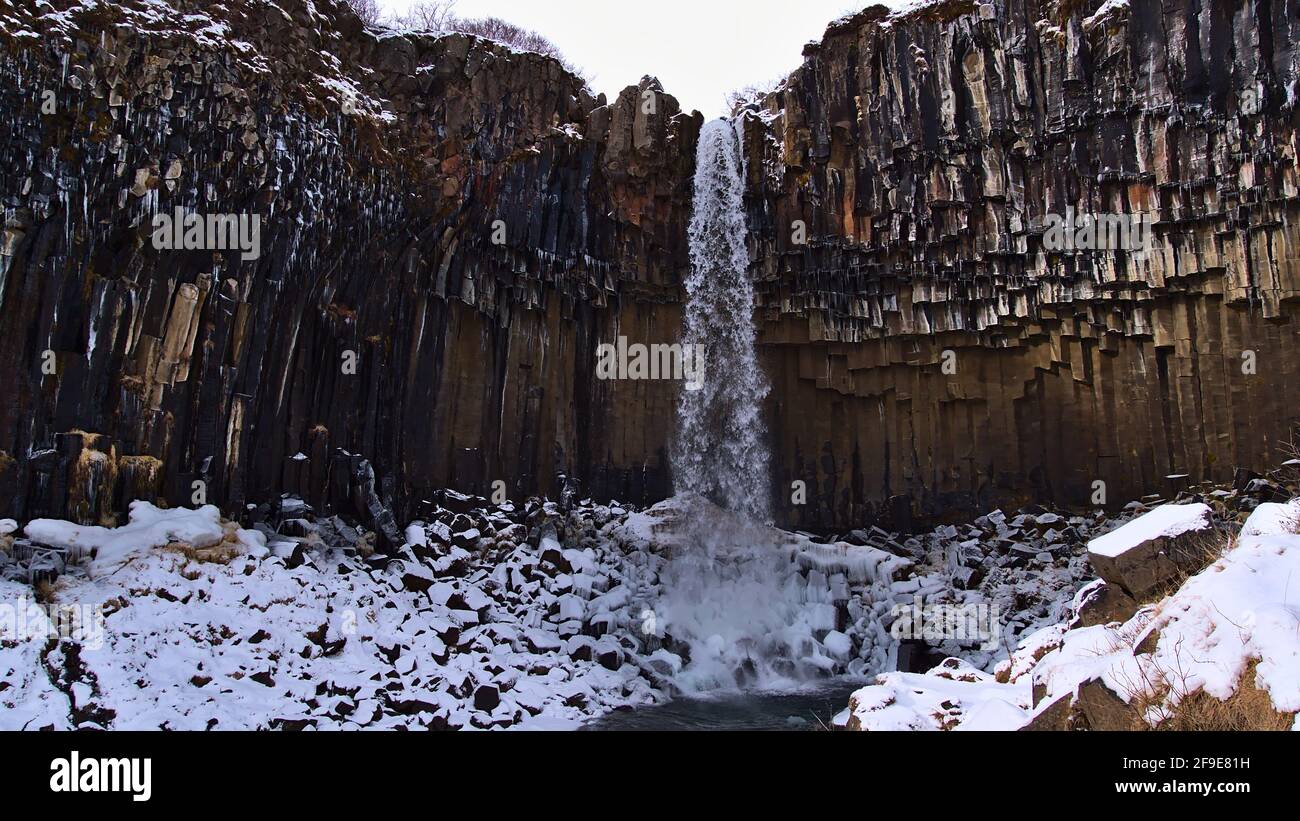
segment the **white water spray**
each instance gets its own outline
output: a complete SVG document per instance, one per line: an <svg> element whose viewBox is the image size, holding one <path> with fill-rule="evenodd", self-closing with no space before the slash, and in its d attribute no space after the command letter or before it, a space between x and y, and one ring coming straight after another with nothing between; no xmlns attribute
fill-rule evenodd
<svg viewBox="0 0 1300 821"><path fill-rule="evenodd" d="M748 275L749 260L743 201L743 157L732 122L717 119L705 125L700 134L694 183L694 205L689 230L690 273L685 282L686 296L683 342L686 346L702 345L711 366L701 391L683 391L679 407L679 426L674 463L677 490L701 494L727 509L761 522L770 519L769 457L760 405L770 389L757 361L753 317L753 286Z"/></svg>

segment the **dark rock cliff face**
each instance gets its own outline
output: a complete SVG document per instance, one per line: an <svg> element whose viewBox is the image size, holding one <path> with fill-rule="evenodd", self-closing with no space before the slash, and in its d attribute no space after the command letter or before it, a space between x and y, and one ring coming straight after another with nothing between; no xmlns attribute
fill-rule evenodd
<svg viewBox="0 0 1300 821"><path fill-rule="evenodd" d="M135 497L189 505L199 480L206 499L231 510L286 492L381 523L413 514L436 488L556 494L565 475L594 495L647 503L670 492L668 454L678 383L596 379L595 346L610 341L670 342L678 338L695 145L701 122L649 79L606 105L553 61L464 36L376 35L334 0L246 0L215 18L204 2L120 0L88 10L71 0L36 9L0 0L0 192L5 218L0 270L0 515L110 521ZM834 24L783 88L745 115L750 215L782 521L827 528L1035 497L1087 505L1101 480L1112 503L1161 488L1168 474L1220 479L1234 466L1272 463L1300 407L1300 363L1293 353L1297 265L1296 2L1136 2L1101 13L1089 3L942 3L901 18L875 8ZM1044 217L1066 210L1153 214L1154 248L1148 255L1045 252ZM175 210L260 217L260 255L154 248L152 218ZM787 505L794 480L808 482L809 505Z"/></svg>
<svg viewBox="0 0 1300 821"><path fill-rule="evenodd" d="M873 8L831 26L823 42L805 49L806 61L748 122L749 171L759 246L763 332L775 381L772 410L783 482L805 479L814 499L791 518L811 525L855 521L873 513L925 514L1032 498L1086 506L1102 482L1110 504L1277 461L1300 408L1294 307L1300 285L1295 113L1300 11L1296 2L1134 1L1099 10L1100 2L942 3L903 17ZM1154 223L1150 253L1051 253L1043 247L1046 216L1075 212L1149 213ZM793 243L796 219L808 224L808 244Z"/></svg>
<svg viewBox="0 0 1300 821"><path fill-rule="evenodd" d="M8 515L110 520L134 497L189 504L200 479L206 500L234 509L288 492L365 517L386 506L406 515L438 487L487 492L500 479L511 496L557 492L558 475L580 476L593 493L646 500L669 492L664 453L676 393L669 383L598 382L591 377L596 344L621 334L670 341L678 335L677 295L698 118L688 117L650 80L606 106L551 60L464 36L375 36L340 4L248 0L218 20L205 15L206 3L174 3L175 15L144 3L103 4L90 12L71 1L44 15L0 1L4 43L0 170L6 225L0 268L0 508ZM259 215L261 255L155 249L152 218L175 210Z"/></svg>

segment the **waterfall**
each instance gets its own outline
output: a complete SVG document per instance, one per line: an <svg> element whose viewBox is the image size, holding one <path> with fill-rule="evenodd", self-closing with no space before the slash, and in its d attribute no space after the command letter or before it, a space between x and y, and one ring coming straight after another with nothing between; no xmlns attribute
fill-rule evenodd
<svg viewBox="0 0 1300 821"><path fill-rule="evenodd" d="M838 556L842 546L823 548L804 537L768 526L773 498L762 404L770 388L758 362L744 209L745 161L733 122L718 119L702 127L697 154L693 208L688 237L691 268L686 283L682 350L702 351L707 364L700 380L682 391L673 460L677 497L652 508L634 530L651 534L665 560L660 576L663 590L651 608L657 636L670 639L679 663L671 663L674 684L684 692L702 693L738 687L767 690L786 689L830 676L882 668L888 641L877 642L871 628L835 629L865 615L877 601L888 605L888 589L872 575L809 565L808 555L824 549Z"/></svg>
<svg viewBox="0 0 1300 821"><path fill-rule="evenodd" d="M683 350L702 351L708 366L696 390L682 390L673 462L677 499L667 504L679 547L663 571L664 594L657 606L669 633L689 647L689 663L674 679L682 690L698 692L738 686L775 687L802 679L810 671L803 658L818 657L812 631L834 626L834 612L809 619L805 584L779 532L764 526L771 514L770 459L760 407L770 387L757 361L744 203L744 160L733 123L724 119L707 123L700 133L689 235L690 270L686 283Z"/></svg>
<svg viewBox="0 0 1300 821"><path fill-rule="evenodd" d="M678 433L673 461L677 490L699 494L727 509L764 522L770 518L769 456L760 405L770 389L756 359L753 314L753 286L748 275L747 232L743 207L744 161L733 123L722 119L705 124L700 134L694 182L694 201L688 236L691 267L685 282L686 300L682 348L703 351L710 367L699 390L683 390L679 406Z"/></svg>

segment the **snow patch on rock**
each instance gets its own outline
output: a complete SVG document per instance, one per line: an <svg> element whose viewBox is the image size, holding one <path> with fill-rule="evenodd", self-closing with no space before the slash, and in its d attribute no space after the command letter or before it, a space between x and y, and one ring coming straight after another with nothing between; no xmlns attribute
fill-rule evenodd
<svg viewBox="0 0 1300 821"><path fill-rule="evenodd" d="M145 551L175 543L182 543L195 548L210 548L225 541L242 550L258 552L265 548L265 538L258 532L240 529L222 522L219 509L214 506L205 506L198 509L161 509L148 502L136 501L130 504L128 525L117 528L79 525L60 520L38 519L29 523L24 530L25 535L38 544L65 549L74 554L79 553L95 558L90 572L97 574L111 572L123 563Z"/></svg>
<svg viewBox="0 0 1300 821"><path fill-rule="evenodd" d="M1163 537L1172 537L1207 528L1212 517L1212 510L1206 504L1189 504L1185 505L1164 505L1140 517L1105 535L1091 541L1089 545L1089 553L1107 557L1116 557L1146 542Z"/></svg>
<svg viewBox="0 0 1300 821"><path fill-rule="evenodd" d="M1152 606L1143 608L1127 622L1068 630L1060 624L1028 635L992 678L973 674L954 658L924 675L886 674L851 697L849 707L835 719L839 726L857 729L1021 729L1062 705L1078 704L1083 688L1101 686L1112 703L1134 707L1134 716L1154 726L1169 718L1183 699L1200 691L1221 700L1234 696L1251 662L1257 662L1255 680L1279 713L1300 713L1300 606L1300 588L1290 583L1300 576L1300 536L1295 533L1300 501L1287 504L1260 504L1244 523L1236 547L1184 583L1178 591ZM1102 549L1119 551L1160 536L1177 535L1201 519L1202 511L1164 507L1104 537ZM1150 704L1140 716L1136 713L1137 697Z"/></svg>

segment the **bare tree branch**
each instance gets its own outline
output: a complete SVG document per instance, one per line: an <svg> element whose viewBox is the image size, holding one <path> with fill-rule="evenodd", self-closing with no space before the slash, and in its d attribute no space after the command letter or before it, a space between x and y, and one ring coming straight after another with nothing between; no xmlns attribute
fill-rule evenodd
<svg viewBox="0 0 1300 821"><path fill-rule="evenodd" d="M764 96L778 89L784 81L781 77L765 82L752 84L732 91L726 94L725 101L727 108L733 116L738 113L745 106L759 101Z"/></svg>
<svg viewBox="0 0 1300 821"><path fill-rule="evenodd" d="M452 30L451 25L456 19L454 13L456 0L424 0L412 5L405 15L395 16L392 20L393 25L403 28L423 31L446 32Z"/></svg>
<svg viewBox="0 0 1300 821"><path fill-rule="evenodd" d="M364 23L371 26L378 25L382 16L382 11L377 0L346 0L353 10Z"/></svg>
<svg viewBox="0 0 1300 821"><path fill-rule="evenodd" d="M556 59L569 71L581 77L583 72L567 60L559 48L545 36L497 17L461 18L454 14L456 0L426 0L413 5L406 14L392 17L387 21L389 25L399 28L444 33L461 33L481 37L525 51L539 53ZM353 3L364 2L374 2L374 0L348 0Z"/></svg>

